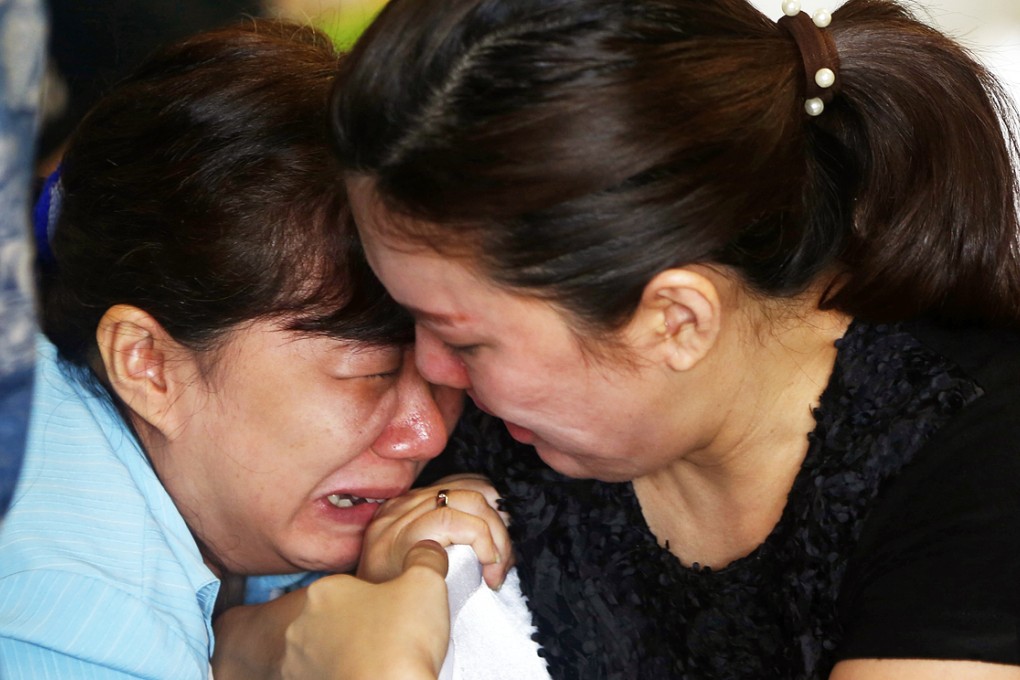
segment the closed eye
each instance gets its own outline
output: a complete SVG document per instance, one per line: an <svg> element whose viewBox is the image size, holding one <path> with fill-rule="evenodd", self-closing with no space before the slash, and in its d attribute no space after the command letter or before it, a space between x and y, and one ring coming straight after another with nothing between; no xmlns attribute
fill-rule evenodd
<svg viewBox="0 0 1020 680"><path fill-rule="evenodd" d="M443 344L452 352L461 356L470 356L476 352L481 346L480 344L457 345L444 342Z"/></svg>
<svg viewBox="0 0 1020 680"><path fill-rule="evenodd" d="M365 376L366 378L375 379L391 379L395 378L399 375L400 371L400 367L399 366L392 370L376 373Z"/></svg>

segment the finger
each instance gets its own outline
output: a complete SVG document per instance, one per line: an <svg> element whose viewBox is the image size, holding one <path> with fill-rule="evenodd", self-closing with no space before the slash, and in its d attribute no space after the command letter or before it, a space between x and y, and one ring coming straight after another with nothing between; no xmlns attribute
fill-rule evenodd
<svg viewBox="0 0 1020 680"><path fill-rule="evenodd" d="M509 524L509 517L499 509L501 504L501 496L487 477L476 473L461 473L441 478L432 488L448 488L473 490L483 495L489 505L498 511L504 518L504 523Z"/></svg>
<svg viewBox="0 0 1020 680"><path fill-rule="evenodd" d="M503 514L495 509L494 500L490 501L487 495L475 490L463 490L453 489L446 492L447 501L446 507L479 517L488 524L490 533L499 547L500 556L505 556L509 553L504 550L510 547L509 538L506 530L507 522ZM505 535L505 541L499 539ZM497 496L493 490L492 497Z"/></svg>
<svg viewBox="0 0 1020 680"><path fill-rule="evenodd" d="M477 485L472 485L471 489L465 489L479 494L485 502L485 504L494 511L504 526L509 526L511 521L508 513L501 509L502 503L502 498L498 491L486 480L477 480Z"/></svg>
<svg viewBox="0 0 1020 680"><path fill-rule="evenodd" d="M483 559L479 558L482 563L482 578L490 588L497 590L501 587L509 570L513 566L514 560L512 552L508 550L508 558L486 563ZM443 551L443 557L448 556L443 546L457 543L463 543L467 541L453 541L441 543L431 539L421 539L415 543L408 555L421 547L435 547ZM477 548L473 542L472 548L477 556L486 552L482 542ZM448 569L448 559L441 573L445 574L445 570ZM405 572L408 566L407 558L405 558L404 568ZM468 521L475 521L470 515Z"/></svg>
<svg viewBox="0 0 1020 680"><path fill-rule="evenodd" d="M512 552L508 531L498 520L491 517L485 519L449 506L431 510L410 522L405 518L377 534L378 525L373 524L366 536L366 547L363 551L357 572L358 576L366 580L377 583L391 579L398 574L408 551L418 542L427 539L438 542L443 547L455 544L470 545L483 565L503 563ZM500 584L507 568L489 569L489 585L494 586Z"/></svg>
<svg viewBox="0 0 1020 680"><path fill-rule="evenodd" d="M496 541L501 556L508 556L509 538L506 534L506 522L503 514L496 510L486 495L479 490L471 489L445 488L433 490L431 487L426 493L402 498L398 503L388 502L377 512L370 530L373 536L380 535L392 525L399 523L408 524L414 523L429 513L438 510L451 509L477 516L488 524L491 535L497 537ZM441 504L438 497L441 490L446 500ZM491 490L491 495L495 498L496 492ZM429 537L420 534L418 538Z"/></svg>
<svg viewBox="0 0 1020 680"><path fill-rule="evenodd" d="M439 486L433 486L424 488L412 490L402 496L385 501L376 513L373 519L374 524L398 521L402 519L414 519L438 507L439 503L438 496L441 490L447 492L447 503L455 489ZM474 490L463 490L471 494Z"/></svg>
<svg viewBox="0 0 1020 680"><path fill-rule="evenodd" d="M499 563L487 564L482 566L482 577L486 584L493 590L499 590L505 581L507 574L514 564L514 559L512 556L508 559L501 560Z"/></svg>
<svg viewBox="0 0 1020 680"><path fill-rule="evenodd" d="M474 477L472 482L466 482L471 484L470 488L479 493L485 498L487 504L497 512L505 526L509 526L510 522L510 515L501 509L502 503L502 499L501 495L488 479L484 477Z"/></svg>
<svg viewBox="0 0 1020 680"><path fill-rule="evenodd" d="M477 558L483 567L483 575L487 584L492 588L499 588L513 562L513 554L506 528L497 522L494 527L499 531L499 535L494 538L491 532L493 525L474 515L463 513L448 507L425 515L403 529L401 543L408 545L423 539L434 539L444 546L458 544L471 546Z"/></svg>
<svg viewBox="0 0 1020 680"><path fill-rule="evenodd" d="M405 572L411 568L417 566L429 568L445 579L448 571L449 563L447 552L437 541L426 539L417 542L408 552L404 560L403 568Z"/></svg>

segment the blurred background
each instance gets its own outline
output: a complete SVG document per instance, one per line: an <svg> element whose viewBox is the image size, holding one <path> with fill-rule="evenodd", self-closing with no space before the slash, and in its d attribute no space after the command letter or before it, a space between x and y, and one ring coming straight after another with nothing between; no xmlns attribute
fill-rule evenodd
<svg viewBox="0 0 1020 680"><path fill-rule="evenodd" d="M49 50L50 57L44 89L43 125L39 144L40 172L44 174L56 163L62 144L77 121L103 91L158 45L206 28L228 23L244 16L280 16L314 24L326 31L342 46L349 46L384 4L386 0L49 0L51 23ZM959 39L998 74L1016 96L1020 95L1020 0L915 0L910 4L920 16ZM780 14L781 0L750 0L760 11L776 19ZM809 13L821 7L834 10L839 3L834 0L803 0L803 9Z"/></svg>
<svg viewBox="0 0 1020 680"><path fill-rule="evenodd" d="M63 144L78 121L102 93L157 47L202 30L234 22L246 16L280 16L314 24L325 30L341 46L349 45L384 4L384 0L47 0L50 17L47 70L43 86L42 125L38 142L38 174L46 176L58 161Z"/></svg>

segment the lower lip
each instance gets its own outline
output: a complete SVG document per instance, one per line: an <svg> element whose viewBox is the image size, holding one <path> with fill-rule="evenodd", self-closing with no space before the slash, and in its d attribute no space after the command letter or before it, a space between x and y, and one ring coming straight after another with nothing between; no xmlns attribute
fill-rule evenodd
<svg viewBox="0 0 1020 680"><path fill-rule="evenodd" d="M521 443L531 445L537 438L534 432L508 421L502 420L512 438ZM469 390L467 394L481 411L491 416L498 417L482 402Z"/></svg>
<svg viewBox="0 0 1020 680"><path fill-rule="evenodd" d="M331 503L326 499L322 499L321 506L323 511L331 520L347 524L354 524L366 526L370 523L381 504L375 503L363 503L344 508L337 507Z"/></svg>
<svg viewBox="0 0 1020 680"><path fill-rule="evenodd" d="M537 438L534 432L510 422L503 420L504 424L512 438L521 443L529 445L533 444Z"/></svg>

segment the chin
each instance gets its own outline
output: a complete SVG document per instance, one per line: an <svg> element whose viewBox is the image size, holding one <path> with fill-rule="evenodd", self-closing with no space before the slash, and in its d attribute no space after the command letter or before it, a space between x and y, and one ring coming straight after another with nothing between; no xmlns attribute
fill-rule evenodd
<svg viewBox="0 0 1020 680"><path fill-rule="evenodd" d="M554 470L561 474L574 479L585 479L598 478L583 460L539 444L535 447L541 459Z"/></svg>
<svg viewBox="0 0 1020 680"><path fill-rule="evenodd" d="M325 557L319 560L302 560L295 563L299 571L316 572L341 573L346 573L354 571L358 563L358 559L333 559Z"/></svg>
<svg viewBox="0 0 1020 680"><path fill-rule="evenodd" d="M619 470L607 469L602 459L590 458L567 454L538 443L535 447L540 458L550 467L557 472L569 478L582 480L589 479L610 483L628 482L633 480L635 476Z"/></svg>
<svg viewBox="0 0 1020 680"><path fill-rule="evenodd" d="M362 547L360 542L355 546L346 546L342 549L336 549L327 552L320 549L302 551L287 560L301 571L321 571L335 573L339 573L351 571L357 566L360 556Z"/></svg>

